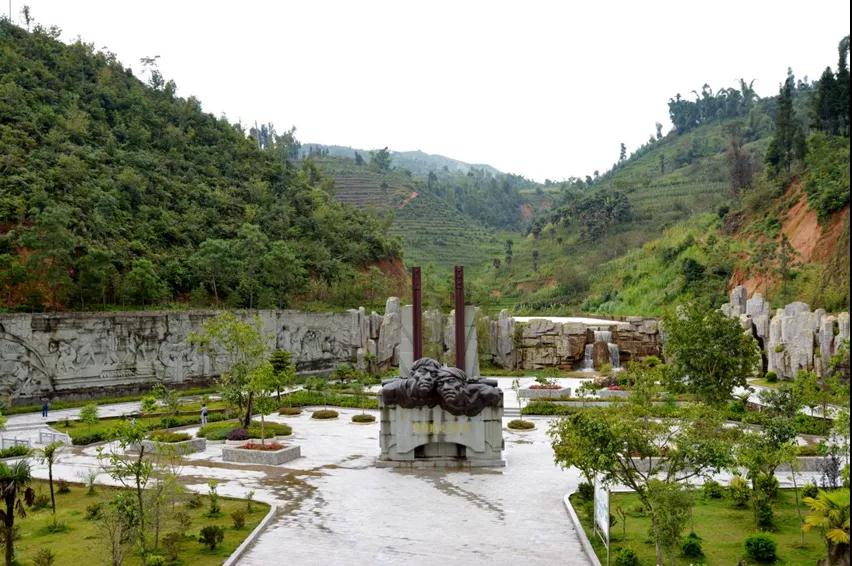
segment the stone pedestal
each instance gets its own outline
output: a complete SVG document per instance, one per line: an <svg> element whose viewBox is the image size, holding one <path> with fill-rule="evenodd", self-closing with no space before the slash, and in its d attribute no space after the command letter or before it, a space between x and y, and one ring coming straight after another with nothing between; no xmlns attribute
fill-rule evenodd
<svg viewBox="0 0 852 566"><path fill-rule="evenodd" d="M407 409L393 405L380 407L381 416L380 455L376 463L380 467L442 468L499 467L506 466L502 456L504 445L502 434L503 407L486 407L476 416L455 416L438 406Z"/></svg>

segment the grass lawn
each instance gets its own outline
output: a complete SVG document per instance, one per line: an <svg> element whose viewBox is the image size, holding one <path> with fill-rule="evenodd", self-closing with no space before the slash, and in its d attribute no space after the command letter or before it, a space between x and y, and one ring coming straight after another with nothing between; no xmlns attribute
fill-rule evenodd
<svg viewBox="0 0 852 566"><path fill-rule="evenodd" d="M56 556L55 565L109 564L109 546L99 527L99 521L85 519L87 506L99 503L106 504L120 489L98 486L96 495L87 496L85 487L72 484L70 493L56 495L57 511L57 522L68 527L64 532L51 533L46 530L51 523L50 507L38 510L29 509L25 519L16 518L15 525L20 531L20 537L15 544L17 562L21 564L31 564L36 552L43 547L51 550ZM182 564L203 565L221 564L262 520L270 507L266 504L253 501L253 512L246 516L245 526L238 530L234 528L230 512L240 509L246 509L246 501L220 497L222 512L218 518L205 517L208 509L208 499L206 495L201 498L203 506L193 510L184 502L177 505L174 513L170 509L164 512L160 536L173 531L184 532L185 537L179 557ZM208 525L219 525L225 528L224 540L213 552L197 541L200 529ZM191 524L185 531L175 520L176 511L183 511L191 517ZM125 564L131 566L142 565L142 558L129 547ZM34 481L34 487L38 493L49 494L47 481Z"/></svg>
<svg viewBox="0 0 852 566"><path fill-rule="evenodd" d="M144 397L151 394L151 392L121 396L109 396L91 400L65 401L54 401L50 403L50 411L82 407L88 404L93 403L100 405L138 401ZM21 414L41 411L41 404L35 404L31 405L19 405L7 407L3 411L5 415ZM217 393L218 389L214 387L201 387L186 389L176 391L180 397L185 397Z"/></svg>
<svg viewBox="0 0 852 566"><path fill-rule="evenodd" d="M745 558L744 541L750 535L759 531L753 526L753 515L750 507L742 509L735 508L729 498L705 500L697 493L693 510L695 532L701 537L705 557L703 561L692 558L678 557L676 564L684 565L701 563L715 565L734 565ZM800 539L799 524L792 489L781 490L774 506L777 528L775 532L770 533L778 545L779 564L795 565L804 564L816 564L817 560L825 557L825 545L816 531L805 534L805 547L799 547ZM619 506L627 512L626 529L626 539L622 538L622 526L620 519L611 529L611 559L613 563L619 549L626 546L630 547L637 553L641 564L654 565L656 556L653 543L647 542L650 524L650 519L635 512L640 506L638 497L634 494L612 493L609 511L618 518L615 509ZM599 558L605 563L606 552L599 539L593 537L590 517L583 511L582 504L574 494L571 499L587 535L591 541ZM688 535L691 528L689 524L684 527L683 536Z"/></svg>

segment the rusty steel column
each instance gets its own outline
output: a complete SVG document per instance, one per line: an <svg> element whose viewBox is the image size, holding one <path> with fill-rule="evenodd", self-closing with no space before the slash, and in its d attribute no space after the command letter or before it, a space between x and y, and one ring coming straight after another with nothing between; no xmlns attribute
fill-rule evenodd
<svg viewBox="0 0 852 566"><path fill-rule="evenodd" d="M422 295L421 272L420 267L412 267L411 273L412 281L412 328L413 350L413 362L418 360L423 356L422 321Z"/></svg>
<svg viewBox="0 0 852 566"><path fill-rule="evenodd" d="M464 267L457 264L454 268L455 320L455 362L458 369L464 370L465 364L465 322L464 279Z"/></svg>

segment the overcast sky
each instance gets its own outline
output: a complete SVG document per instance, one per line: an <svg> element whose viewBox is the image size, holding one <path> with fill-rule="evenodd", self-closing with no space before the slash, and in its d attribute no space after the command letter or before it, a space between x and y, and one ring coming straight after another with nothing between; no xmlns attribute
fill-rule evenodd
<svg viewBox="0 0 852 566"><path fill-rule="evenodd" d="M272 121L280 132L295 124L299 140L364 148L418 149L470 162L487 164L541 181L603 172L617 159L620 141L631 151L647 140L658 120L670 129L666 101L708 83L714 88L735 86L738 78L754 79L760 96L775 95L789 65L797 75L817 78L826 65L836 66L838 41L849 33L850 7L849 0L775 1L721 0L700 3L685 1L605 1L595 2L362 0L277 2L62 0L12 0L13 19L19 22L21 6L29 4L36 22L62 27L64 41L78 38L114 52L124 64L138 71L140 57L158 55L162 74L176 82L180 96L196 95L206 111L248 124Z"/></svg>

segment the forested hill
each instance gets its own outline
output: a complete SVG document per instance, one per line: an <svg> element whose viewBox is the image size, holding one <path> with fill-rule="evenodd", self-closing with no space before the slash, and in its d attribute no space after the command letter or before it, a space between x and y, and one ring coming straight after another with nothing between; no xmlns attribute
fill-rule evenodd
<svg viewBox="0 0 852 566"><path fill-rule="evenodd" d="M281 306L297 300L356 302L361 268L376 261L400 258L399 242L387 235L388 226L369 214L336 201L316 168L292 166L274 153L260 150L240 127L202 111L199 100L175 97L175 85L153 69L145 85L109 53L96 52L91 45L79 42L68 46L57 40L58 30L38 27L30 33L3 20L0 29L0 306L13 309L86 308L161 303L172 301L252 307Z"/></svg>
<svg viewBox="0 0 852 566"><path fill-rule="evenodd" d="M425 177L431 172L444 171L448 173L457 173L466 174L472 170L478 170L492 176L497 176L503 173L497 169L487 164L472 164L441 155L430 154L420 151L399 151L389 150L392 167L410 171L413 175ZM305 157L313 155L324 155L355 160L356 154L367 160L372 153L382 149L366 150L353 148L346 146L307 143L302 145L300 156Z"/></svg>
<svg viewBox="0 0 852 566"><path fill-rule="evenodd" d="M663 136L661 123L643 146L629 155L623 146L618 160L608 172L545 187L553 207L534 216L527 234L494 259L494 268L481 279L490 296L500 295L500 305L515 305L520 312L580 312L606 314L659 314L673 304L692 298L715 304L723 301L729 287L743 283L752 291L760 291L775 304L800 300L831 310L849 308L849 75L847 61L849 38L840 41L838 63L826 69L818 81L797 80L791 72L777 96L758 98L747 81L715 91L706 85L691 99L676 95L668 101L673 129Z"/></svg>

